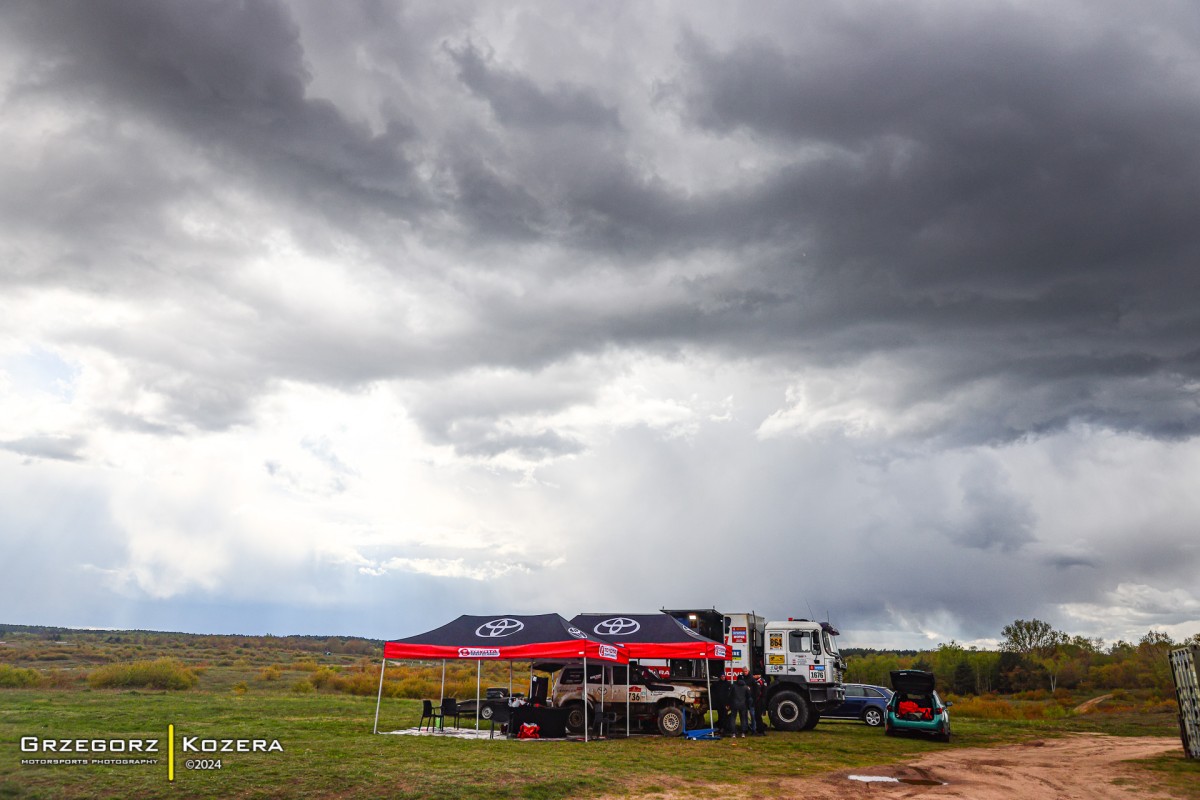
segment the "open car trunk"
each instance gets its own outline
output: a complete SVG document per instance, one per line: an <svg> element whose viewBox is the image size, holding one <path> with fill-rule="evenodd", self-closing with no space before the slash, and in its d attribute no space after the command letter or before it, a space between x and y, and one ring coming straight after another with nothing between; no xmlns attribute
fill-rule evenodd
<svg viewBox="0 0 1200 800"><path fill-rule="evenodd" d="M930 696L935 688L935 677L933 673L919 670L898 670L890 672L892 687L896 692L905 694Z"/></svg>

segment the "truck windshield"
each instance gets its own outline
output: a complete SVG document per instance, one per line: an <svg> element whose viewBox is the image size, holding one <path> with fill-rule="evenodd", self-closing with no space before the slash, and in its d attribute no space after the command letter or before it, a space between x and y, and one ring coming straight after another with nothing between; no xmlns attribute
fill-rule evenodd
<svg viewBox="0 0 1200 800"><path fill-rule="evenodd" d="M811 652L815 654L820 654L820 648L819 640L814 638L811 631L791 631L789 636L788 647L789 651L797 653L804 652Z"/></svg>
<svg viewBox="0 0 1200 800"><path fill-rule="evenodd" d="M826 652L830 654L836 654L839 652L836 645L836 640L828 631L824 631L823 636Z"/></svg>

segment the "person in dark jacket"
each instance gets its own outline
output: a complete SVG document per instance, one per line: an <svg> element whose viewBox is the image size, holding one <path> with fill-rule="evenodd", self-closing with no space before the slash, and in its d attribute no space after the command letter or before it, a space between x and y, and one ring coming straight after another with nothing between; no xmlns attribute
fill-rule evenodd
<svg viewBox="0 0 1200 800"><path fill-rule="evenodd" d="M749 729L749 715L752 701L750 688L747 684L744 676L740 676L732 685L730 705L736 720L737 726L735 735L740 734L743 739Z"/></svg>
<svg viewBox="0 0 1200 800"><path fill-rule="evenodd" d="M730 693L730 683L722 676L712 684L711 707L717 714L715 726L720 733L727 733L732 721L729 713Z"/></svg>
<svg viewBox="0 0 1200 800"><path fill-rule="evenodd" d="M766 735L767 722L766 717L766 700L767 696L766 683L761 675L754 675L752 681L752 689L754 705L752 714L755 722L756 734L760 736Z"/></svg>

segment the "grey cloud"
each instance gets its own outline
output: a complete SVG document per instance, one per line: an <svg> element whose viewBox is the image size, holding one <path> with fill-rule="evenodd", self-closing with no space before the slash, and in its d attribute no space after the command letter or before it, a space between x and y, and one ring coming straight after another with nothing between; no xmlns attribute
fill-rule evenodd
<svg viewBox="0 0 1200 800"><path fill-rule="evenodd" d="M109 104L142 114L152 123L164 125L219 160L232 157L234 170L246 170L311 203L354 206L406 217L423 205L422 191L403 149L415 133L409 122L395 117L380 134L345 118L330 102L305 96L310 77L295 24L285 6L268 2L247 5L235 3L131 2L112 3L24 4L18 21L24 35L40 45L35 66L14 92L13 99L48 92L67 94L86 104Z"/></svg>
<svg viewBox="0 0 1200 800"><path fill-rule="evenodd" d="M493 458L506 453L512 453L526 460L535 462L583 452L585 448L582 443L551 430L529 435L515 435L493 430L486 426L481 429L471 425L456 425L452 435L458 442L455 446L456 451L463 455Z"/></svg>
<svg viewBox="0 0 1200 800"><path fill-rule="evenodd" d="M86 447L86 438L79 436L38 436L0 442L0 449L8 451L33 458L67 461L78 461L82 459L81 451Z"/></svg>
<svg viewBox="0 0 1200 800"><path fill-rule="evenodd" d="M964 509L964 517L948 534L963 546L985 550L1013 551L1034 540L1033 531L1037 520L1026 503L1012 496L1007 489L1005 479L1000 471L983 462L964 472L959 481Z"/></svg>
<svg viewBox="0 0 1200 800"><path fill-rule="evenodd" d="M499 121L509 125L538 128L576 125L593 128L620 128L620 122L616 109L601 102L591 89L558 82L550 89L543 89L527 76L497 66L470 41L459 47L446 47L458 67L460 79L474 93L488 103Z"/></svg>

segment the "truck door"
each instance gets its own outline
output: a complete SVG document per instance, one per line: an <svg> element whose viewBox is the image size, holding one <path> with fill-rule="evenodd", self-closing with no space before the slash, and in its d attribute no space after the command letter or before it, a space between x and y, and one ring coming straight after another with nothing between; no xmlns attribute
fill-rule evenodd
<svg viewBox="0 0 1200 800"><path fill-rule="evenodd" d="M815 658L820 652L819 640L814 637L814 632L810 630L792 630L788 632L787 651L787 673L800 676L809 682L826 682L824 664L815 663L820 659Z"/></svg>
<svg viewBox="0 0 1200 800"><path fill-rule="evenodd" d="M767 675L780 675L786 673L787 655L785 647L786 631L780 630L767 630L765 637L765 669Z"/></svg>

